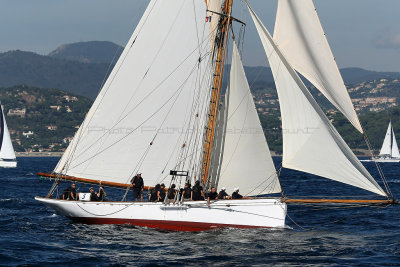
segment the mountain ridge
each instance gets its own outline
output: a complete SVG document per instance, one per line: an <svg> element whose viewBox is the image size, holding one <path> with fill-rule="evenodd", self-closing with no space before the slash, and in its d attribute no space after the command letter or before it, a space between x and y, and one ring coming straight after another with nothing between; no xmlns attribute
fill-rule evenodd
<svg viewBox="0 0 400 267"><path fill-rule="evenodd" d="M123 48L111 42L103 41L92 41L88 42L74 43L60 46L48 55L41 55L31 52L17 50L0 53L0 86L7 87L23 84L36 87L55 88L94 99L97 95L103 82L108 76L119 54L118 50L122 51ZM341 72L346 84L350 84L368 80L374 80L384 78L400 79L400 73L396 72L381 72L365 70L361 68L342 68ZM273 84L273 77L269 67L258 66L244 66L249 83L252 87L265 88L266 85ZM227 74L229 71L229 65L226 69ZM226 80L229 75L225 75Z"/></svg>

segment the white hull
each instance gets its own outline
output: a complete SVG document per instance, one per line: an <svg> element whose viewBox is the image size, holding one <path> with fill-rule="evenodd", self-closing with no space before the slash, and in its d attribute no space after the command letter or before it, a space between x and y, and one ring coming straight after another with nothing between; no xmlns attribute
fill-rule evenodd
<svg viewBox="0 0 400 267"><path fill-rule="evenodd" d="M369 160L362 160L360 161L367 162L371 162L388 163L398 163L400 162L400 158L373 158Z"/></svg>
<svg viewBox="0 0 400 267"><path fill-rule="evenodd" d="M0 167L7 168L13 168L17 167L17 161L8 161L0 160Z"/></svg>
<svg viewBox="0 0 400 267"><path fill-rule="evenodd" d="M223 227L246 228L281 228L285 227L285 221L287 210L286 203L282 203L279 198L249 199L237 200L223 200L212 202L208 208L205 201L192 201L179 205L148 202L89 202L60 200L37 197L35 199L43 203L60 214L68 217L74 221L93 224L129 224L154 228L189 231L196 231Z"/></svg>

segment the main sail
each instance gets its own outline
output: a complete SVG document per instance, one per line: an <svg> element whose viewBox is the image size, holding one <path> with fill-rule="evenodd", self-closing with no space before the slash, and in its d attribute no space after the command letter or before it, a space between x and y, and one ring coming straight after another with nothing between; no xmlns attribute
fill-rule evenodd
<svg viewBox="0 0 400 267"><path fill-rule="evenodd" d="M344 141L325 115L297 74L290 65L278 47L274 42L270 34L249 5L248 7L261 39L273 73L278 94L282 119L283 141L283 167L306 172L351 185L385 196L386 194L361 163Z"/></svg>
<svg viewBox="0 0 400 267"><path fill-rule="evenodd" d="M362 128L336 63L325 34L322 27L312 0L279 0L274 32L274 40L292 67L300 73L306 78L341 112L345 115L358 131L363 132Z"/></svg>
<svg viewBox="0 0 400 267"><path fill-rule="evenodd" d="M239 187L242 194L249 195L256 195L282 192L275 168L256 109L237 47L234 41L232 56L232 60L228 93L228 110L223 157L219 182L219 187L226 187L228 192L233 192L234 187Z"/></svg>
<svg viewBox="0 0 400 267"><path fill-rule="evenodd" d="M0 159L7 159L9 160L16 159L15 153L13 147L10 135L8 129L2 105L0 105L1 118L1 123L0 150Z"/></svg>
<svg viewBox="0 0 400 267"><path fill-rule="evenodd" d="M130 178L138 172L143 173L145 184L150 186L163 182L167 185L170 170L188 171L192 176L196 169L195 163L200 161L202 149L201 143L209 96L211 70L210 63L210 28L206 20L206 3L202 0L195 1L179 0L160 1L151 0L127 45L71 143L56 167L54 172L87 179L119 183L129 183Z"/></svg>

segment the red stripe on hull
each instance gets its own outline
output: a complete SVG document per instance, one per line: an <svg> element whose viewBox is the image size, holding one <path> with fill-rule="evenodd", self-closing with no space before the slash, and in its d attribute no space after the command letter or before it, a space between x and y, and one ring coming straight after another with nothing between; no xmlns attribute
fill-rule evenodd
<svg viewBox="0 0 400 267"><path fill-rule="evenodd" d="M144 227L154 228L166 230L185 231L201 231L218 228L271 228L269 227L254 226L244 225L225 224L207 223L196 222L176 221L152 220L130 219L108 218L100 218L78 217L71 217L70 219L74 222L89 224L116 224L120 225L127 224Z"/></svg>

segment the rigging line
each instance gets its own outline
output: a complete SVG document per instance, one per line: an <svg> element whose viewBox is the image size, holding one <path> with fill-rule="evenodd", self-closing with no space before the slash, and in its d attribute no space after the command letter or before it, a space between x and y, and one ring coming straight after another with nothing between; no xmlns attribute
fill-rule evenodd
<svg viewBox="0 0 400 267"><path fill-rule="evenodd" d="M183 1L178 11L175 15L176 15L172 23L169 28L168 32L166 33L164 38L161 42L161 44L158 48L156 53L154 53L153 57L149 65L148 66L146 71L144 75L140 81L137 85L128 101L126 103L124 108L121 112L119 118L116 120L118 121L124 113L129 106L129 105L136 94L138 90L141 86L147 75L154 64L159 55L161 51L165 46L170 35L178 19L180 14L182 11L184 5Z"/></svg>
<svg viewBox="0 0 400 267"><path fill-rule="evenodd" d="M189 152L189 147L192 143L193 135L196 135L196 132L192 132L194 131L195 124L197 120L195 115L199 102L197 98L199 93L201 89L200 85L198 83L202 84L199 80L199 75L201 67L200 62L197 66L197 72L196 79L194 82L195 91L198 93L194 93L192 97L191 109L189 113L189 118L188 116L185 120L184 126L185 125L187 124L187 128L185 133L182 133L180 140L182 137L182 141L178 140L185 145L178 154L177 156L179 162L179 158L185 157ZM185 165L185 162L183 162L183 166L180 168L183 169ZM193 127L193 131L191 131L191 127Z"/></svg>
<svg viewBox="0 0 400 267"><path fill-rule="evenodd" d="M164 47L169 36L176 23L183 8L184 4L184 2L183 1L177 13L173 22L170 26L168 31L165 36L163 41L161 42L161 46L159 47L157 51L154 55L152 60L149 65L145 74L137 85L130 97L128 101L126 103L124 108L121 112L119 117L116 121L122 121L121 118L129 106L132 100L138 91L138 88L140 88L148 73L149 72L161 51ZM96 154L101 150L104 143L105 143L106 139L105 138L98 147L96 152L94 153ZM90 162L89 162L84 169L84 172L87 168L91 163L92 162Z"/></svg>
<svg viewBox="0 0 400 267"><path fill-rule="evenodd" d="M168 112L165 116L164 119L161 124L154 137L153 138L152 142L154 142L158 134L158 133L162 126L165 122L174 105L173 104L177 101L178 97L177 97L174 102L171 106L170 110ZM181 133L180 136L177 141L174 148L171 153L171 155L165 166L163 172L167 166L168 166L169 162L172 158L172 154L174 154L181 140L183 133ZM197 66L194 66L192 70L190 76L196 70ZM185 79L185 85L186 83L189 78L188 77L186 81ZM182 87L183 89L183 85L184 85L183 83ZM161 175L163 173L162 171Z"/></svg>
<svg viewBox="0 0 400 267"><path fill-rule="evenodd" d="M193 116L195 116L193 124L194 133L191 134L187 145L188 149L181 153L181 157L186 158L189 153L190 147L192 147L192 150L195 149L198 144L198 138L201 132L199 126L200 128L200 122L199 115L201 115L202 106L204 106L204 102L200 101L204 97L200 97L204 90L206 94L206 100L207 98L208 90L201 89L209 86L203 86L204 83L209 84L210 79L210 75L206 75L210 70L208 66L211 61L210 53L206 53L208 59L208 63L204 67L205 70L202 75L204 75L195 83L200 83L197 85L198 91L197 89L197 94L193 95L193 99L198 98L194 101L193 106L191 113L191 121L193 121ZM191 166L193 163L193 158L190 164ZM189 133L189 131L185 138L186 140ZM208 79L204 78L208 76ZM196 137L193 139L193 135ZM185 165L185 162L181 163ZM190 121L190 125L192 125L191 123ZM199 68L198 71L199 73Z"/></svg>
<svg viewBox="0 0 400 267"><path fill-rule="evenodd" d="M390 189L384 174L382 169L379 163L375 161L374 162L375 164L379 174L382 180L386 190L388 194L388 198L392 197L393 199L393 196ZM364 130L362 125L360 124L364 132L364 139L371 154L371 157L373 157L373 152L372 147L369 141L369 139L367 135L365 130Z"/></svg>
<svg viewBox="0 0 400 267"><path fill-rule="evenodd" d="M124 136L118 140L108 146L102 150L97 154L96 154L81 162L73 166L73 168L77 167L91 159L99 155L108 149L126 138L136 131L139 128L148 121L156 114L165 106L166 106L171 99L180 91L181 92L183 87L180 87L163 105L159 108L149 117L145 120L129 133Z"/></svg>
<svg viewBox="0 0 400 267"><path fill-rule="evenodd" d="M266 178L267 179L263 181L253 189L253 190L246 194L246 196L248 196L254 191L258 188L262 186L264 183L269 182L260 192L262 192L268 188L274 188L270 186L271 184L276 183L276 179L269 180L275 176L278 177L278 174L280 170L277 171L276 171L272 174ZM255 196L262 194L260 193Z"/></svg>
<svg viewBox="0 0 400 267"><path fill-rule="evenodd" d="M121 58L122 54L116 64L121 60L121 65L120 64L116 70L115 74L110 80L110 82L103 95L102 96L93 112L94 113L95 113L100 105L111 86L120 69L125 61L128 54L137 38L140 34L149 17L153 10L155 5L157 4L157 0L156 0L155 4L152 6L148 14L143 23L139 29L137 34L132 44L127 50L127 51L122 59L122 61ZM71 149L70 153L67 158L63 168L63 170L66 165L69 168L70 163L71 165L72 158L75 152L79 142L81 139L83 133L83 129L79 134L75 146L74 144L74 149ZM85 122L88 117L90 110L89 111L86 115L84 120L81 126L82 128L85 124ZM103 84L98 96L100 95L104 88L103 89L104 84ZM93 117L94 116L92 116L87 123L88 124L90 123ZM56 167L57 169L58 165L58 163ZM60 160L59 164L62 161ZM107 80L109 80L109 76ZM67 170L65 170L66 174ZM110 76L112 73L111 71ZM72 141L71 144L72 146ZM66 163L69 162L68 164Z"/></svg>
<svg viewBox="0 0 400 267"><path fill-rule="evenodd" d="M196 35L199 48L200 46L199 32L198 28L197 17L195 4L195 0L192 1L193 6L193 10L195 23L196 29ZM199 52L199 57L201 57L201 55Z"/></svg>
<svg viewBox="0 0 400 267"><path fill-rule="evenodd" d="M183 90L184 86L188 80L189 78L197 67L198 66L194 66L189 76L181 86L181 90L180 92L171 105L171 106L169 110L164 117L163 122L162 120L161 124L156 132L156 133L151 142L151 144L145 152L140 160L138 164L135 168L134 171L142 165L147 155L150 150L152 144L155 140L158 135L159 131L164 124L168 117L171 111L174 106L174 104L178 99L180 94ZM132 172L130 176L128 179L134 174ZM178 141L176 144L176 145L179 144L179 139ZM175 145L175 148L173 151L175 151L176 147Z"/></svg>
<svg viewBox="0 0 400 267"><path fill-rule="evenodd" d="M183 60L177 67L173 69L171 73L170 73L152 90L131 110L111 127L109 130L110 131L115 128L118 124L131 114L134 111L151 95L159 89L160 89L161 85L173 75L192 55L197 49L197 48L194 50L185 58ZM97 142L104 136L109 132L107 130L105 133L96 140L92 142L93 143L87 146L89 147L93 146ZM76 156L75 156L73 160L77 160L80 156L86 152L85 148L81 153Z"/></svg>

